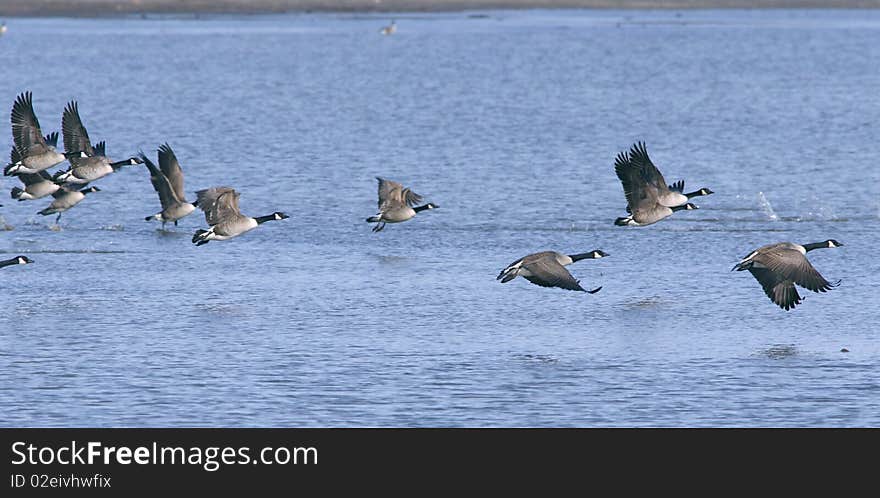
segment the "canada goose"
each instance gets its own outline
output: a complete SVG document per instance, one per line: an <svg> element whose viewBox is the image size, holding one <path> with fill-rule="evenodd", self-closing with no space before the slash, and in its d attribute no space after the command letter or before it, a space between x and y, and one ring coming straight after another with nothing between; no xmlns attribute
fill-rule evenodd
<svg viewBox="0 0 880 498"><path fill-rule="evenodd" d="M204 211L207 223L212 227L208 230L198 230L192 238L192 242L199 246L207 243L212 240L227 240L243 234L268 221L286 219L290 217L282 212L277 212L265 216L253 218L240 213L238 200L241 195L229 187L214 187L196 192L198 207Z"/></svg>
<svg viewBox="0 0 880 498"><path fill-rule="evenodd" d="M3 21L1 25L0 23L0 36L5 35L8 29L8 28L5 21Z"/></svg>
<svg viewBox="0 0 880 498"><path fill-rule="evenodd" d="M404 187L399 183L378 177L378 201L379 213L365 220L370 223L377 223L372 232L382 231L386 223L397 223L409 220L419 212L440 207L432 203L416 207L412 207L423 200L421 196Z"/></svg>
<svg viewBox="0 0 880 498"><path fill-rule="evenodd" d="M554 251L543 251L526 256L510 264L497 276L496 280L501 280L501 283L505 283L519 276L523 277L534 284L545 287L558 287L569 290L582 291L593 294L601 290L601 286L595 289L588 291L581 287L579 282L563 267L583 259L598 259L609 255L600 250L595 250L586 253L567 255Z"/></svg>
<svg viewBox="0 0 880 498"><path fill-rule="evenodd" d="M26 188L13 187L10 193L12 198L21 201L38 199L51 194L58 190L59 186L52 182L51 177L45 170L34 173L20 173L17 175ZM21 160L17 148L13 147L11 153L11 163L14 164ZM54 132L54 140L57 140L57 133ZM48 139L52 139L53 137L47 136Z"/></svg>
<svg viewBox="0 0 880 498"><path fill-rule="evenodd" d="M645 171L645 167L630 160L625 153L620 152L615 159L615 171L622 184L628 205L627 209L631 214L626 217L617 218L614 224L618 226L643 226L655 223L671 215L674 211L699 209L696 205L689 203L671 207L660 204L659 199L659 189L649 181L650 174Z"/></svg>
<svg viewBox="0 0 880 498"><path fill-rule="evenodd" d="M13 258L6 260L0 261L0 268L15 265L22 265L27 264L34 263L34 261L27 257L22 255L20 255Z"/></svg>
<svg viewBox="0 0 880 498"><path fill-rule="evenodd" d="M106 143L102 141L92 146L87 131L82 122L79 114L77 101L70 101L64 109L62 120L62 129L66 151L82 151L84 155L69 158L71 166L67 171L55 173L53 180L60 185L67 184L84 185L110 174L127 165L134 165L142 163L141 157L134 157L118 162L111 162L105 152Z"/></svg>
<svg viewBox="0 0 880 498"><path fill-rule="evenodd" d="M642 168L644 178L648 183L652 184L657 188L658 196L658 203L667 207L674 207L684 205L693 197L710 195L714 192L707 188L703 188L689 193L683 193L684 185L683 179L668 186L663 176L650 159L644 142L638 142L631 147L629 154L629 161Z"/></svg>
<svg viewBox="0 0 880 498"><path fill-rule="evenodd" d="M383 35L390 35L396 32L396 24L395 20L392 20L391 24L382 28L381 27L380 33Z"/></svg>
<svg viewBox="0 0 880 498"><path fill-rule="evenodd" d="M826 241L802 245L786 242L767 245L755 250L734 266L732 270L742 271L747 269L762 286L765 293L774 303L786 310L794 309L802 300L795 287L796 284L814 292L825 292L839 285L840 281L831 283L824 279L806 258L806 253L814 249L823 248L835 248L843 245L832 238Z"/></svg>
<svg viewBox="0 0 880 498"><path fill-rule="evenodd" d="M62 187L51 195L56 199L47 207L37 213L44 216L58 213L55 222L57 224L60 219L62 213L71 208L83 200L86 194L101 191L98 187L92 186L78 191Z"/></svg>
<svg viewBox="0 0 880 498"><path fill-rule="evenodd" d="M184 177L178 161L171 147L167 143L160 146L158 150L159 169L142 152L139 157L149 170L151 183L158 194L162 210L156 214L145 218L146 221L157 220L161 222L163 231L167 222L173 222L177 226L178 220L192 213L196 208L198 201L194 203L187 202L184 187Z"/></svg>
<svg viewBox="0 0 880 498"><path fill-rule="evenodd" d="M12 131L14 146L19 159L4 167L4 175L9 176L24 173L37 173L74 157L79 157L83 155L81 151L72 151L63 153L56 150L58 134L56 132L43 137L39 122L33 108L32 94L28 91L21 94L15 100L11 114Z"/></svg>

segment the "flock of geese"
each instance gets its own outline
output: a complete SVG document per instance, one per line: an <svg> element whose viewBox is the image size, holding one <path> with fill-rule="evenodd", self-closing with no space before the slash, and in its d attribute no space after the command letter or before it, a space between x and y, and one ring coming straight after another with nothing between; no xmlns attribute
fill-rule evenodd
<svg viewBox="0 0 880 498"><path fill-rule="evenodd" d="M62 118L63 151L58 150L58 133L54 132L44 136L33 108L32 93L24 92L15 99L11 114L12 133L14 144L4 175L17 177L23 185L12 188L11 197L19 201L30 201L52 196L53 202L37 214L46 215L57 214L56 225L63 213L82 202L88 194L101 191L98 187L88 185L127 166L142 164L149 170L151 183L158 196L161 210L144 220L162 222L162 228L202 209L208 228L195 231L191 241L198 247L212 241L228 240L248 232L266 222L290 218L281 211L255 218L239 212L239 194L231 187L220 186L197 191L195 201L189 202L185 193L183 171L171 146L166 143L157 148L158 167L144 152L114 163L107 155L105 142L92 143L80 116L77 101L71 101L64 108ZM644 142L639 142L615 157L614 169L623 187L628 215L614 220L617 226L647 226L662 221L677 212L699 208L689 200L714 193L708 187L685 193L683 180L669 184L651 160ZM794 285L816 292L825 292L840 284L826 281L805 256L813 249L841 247L841 242L830 240L802 245L789 242L770 244L754 250L734 266L733 270L750 272L773 303L786 310L794 309L803 300ZM608 253L598 250L570 255L554 251L543 251L520 258L503 269L496 278L505 284L519 276L539 286L595 293L603 287L585 290L565 267L580 260L607 257ZM397 182L378 177L378 213L365 220L374 224L373 232L380 232L389 223L401 223L414 218L418 213L438 208L432 203L421 204L423 197ZM34 263L30 258L21 255L1 262L0 267ZM66 161L69 168L49 174L47 170Z"/></svg>

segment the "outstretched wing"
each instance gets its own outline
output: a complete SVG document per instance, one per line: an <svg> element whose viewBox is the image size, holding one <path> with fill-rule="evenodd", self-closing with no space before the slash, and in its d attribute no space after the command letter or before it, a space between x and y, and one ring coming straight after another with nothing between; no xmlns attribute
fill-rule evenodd
<svg viewBox="0 0 880 498"><path fill-rule="evenodd" d="M644 142L637 142L630 150L629 157L631 162L640 167L645 180L659 189L664 189L668 188L665 180L663 176L650 159L647 152L646 147Z"/></svg>
<svg viewBox="0 0 880 498"><path fill-rule="evenodd" d="M754 262L779 275L780 279L791 281L813 292L825 292L836 286L828 281L814 268L805 255L795 249L784 247L778 247L759 253L753 258Z"/></svg>
<svg viewBox="0 0 880 498"><path fill-rule="evenodd" d="M184 188L184 179L181 167L170 145L166 143L159 147L158 154L159 165L162 172L168 180L175 194L177 199L181 201L185 200L186 196Z"/></svg>
<svg viewBox="0 0 880 498"><path fill-rule="evenodd" d="M198 207L204 211L207 223L212 226L227 218L234 217L240 215L238 203L239 194L235 190L230 187L214 187L196 192Z"/></svg>
<svg viewBox="0 0 880 498"><path fill-rule="evenodd" d="M92 146L86 129L82 123L78 109L78 103L75 101L70 101L65 107L62 118L62 128L65 150L67 153L76 152L84 152L89 156L95 155L95 151Z"/></svg>
<svg viewBox="0 0 880 498"><path fill-rule="evenodd" d="M562 265L558 263L554 257L546 257L522 266L532 275L523 277L534 284L546 287L558 287L569 290L580 291L585 291L578 282Z"/></svg>
<svg viewBox="0 0 880 498"><path fill-rule="evenodd" d="M377 177L378 182L378 205L380 209L387 203L399 203L412 206L422 201L422 196L415 193L408 188L404 188L402 184L386 179Z"/></svg>
<svg viewBox="0 0 880 498"><path fill-rule="evenodd" d="M801 303L802 299L799 295L792 281L784 279L774 272L766 268L755 267L753 266L748 270L761 285L765 293L771 301L787 311L794 308Z"/></svg>
<svg viewBox="0 0 880 498"><path fill-rule="evenodd" d="M47 146L42 135L39 122L34 112L31 92L27 91L19 95L16 99L12 108L11 117L12 133L15 146L18 148L20 153L24 156L41 153L47 149Z"/></svg>
<svg viewBox="0 0 880 498"><path fill-rule="evenodd" d="M683 193L684 189L684 180L679 180L679 181L672 184L668 186L669 190L681 193Z"/></svg>
<svg viewBox="0 0 880 498"><path fill-rule="evenodd" d="M141 152L139 156L150 172L150 179L153 186L159 197L162 209L164 210L177 203L178 200L167 178L146 155Z"/></svg>

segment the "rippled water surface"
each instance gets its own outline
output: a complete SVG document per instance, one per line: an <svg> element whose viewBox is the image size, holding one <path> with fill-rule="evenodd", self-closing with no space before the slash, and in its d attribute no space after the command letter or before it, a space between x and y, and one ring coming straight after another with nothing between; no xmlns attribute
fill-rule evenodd
<svg viewBox="0 0 880 498"><path fill-rule="evenodd" d="M0 424L37 426L879 426L880 402L877 278L880 193L877 140L880 117L880 11L528 12L397 16L398 32L389 38L377 34L386 17L322 15L122 19L13 19L0 43L0 101L10 105L23 90L32 90L44 132L59 130L63 105L76 98L92 141L106 140L109 155L120 159L169 141L184 167L188 191L225 184L240 190L242 212L256 216L285 210L292 218L269 223L238 239L194 248L189 239L205 220L196 214L164 232L142 218L159 210L144 167L131 167L96 183L102 190L62 216L59 230L37 212L50 201L16 202L3 194L0 260L24 253L37 263L0 269ZM715 190L693 210L646 228L614 227L625 206L612 158L641 139L668 180ZM845 247L809 253L820 273L843 284L828 294L812 294L792 313L774 307L748 272L729 272L734 262L758 246L775 241L813 242L835 237ZM611 255L568 267L588 287L604 286L596 295L541 288L519 279L501 286L494 278L501 268L525 254L549 248L572 254L599 248ZM441 208L374 235L363 219L375 213L377 174L403 182ZM17 182L3 178L4 192Z"/></svg>

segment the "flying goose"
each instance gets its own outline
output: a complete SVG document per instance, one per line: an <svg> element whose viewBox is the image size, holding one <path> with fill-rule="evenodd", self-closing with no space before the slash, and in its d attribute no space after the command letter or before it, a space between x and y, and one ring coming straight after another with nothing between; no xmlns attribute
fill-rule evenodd
<svg viewBox="0 0 880 498"><path fill-rule="evenodd" d="M839 285L840 281L831 284L814 268L806 257L806 253L814 249L823 248L835 248L843 245L832 238L826 241L802 245L786 242L767 245L755 250L734 266L733 270L742 271L747 269L762 286L765 293L774 303L786 310L794 309L803 299L796 290L795 284L814 292L825 292Z"/></svg>
<svg viewBox="0 0 880 498"><path fill-rule="evenodd" d="M390 35L396 32L396 24L395 20L392 20L391 24L382 28L381 27L380 34L385 35Z"/></svg>
<svg viewBox="0 0 880 498"><path fill-rule="evenodd" d="M664 206L672 208L673 207L684 205L693 197L710 195L714 192L707 188L703 188L689 193L683 193L684 187L684 179L670 185L667 185L662 173L658 170L649 157L644 142L638 142L631 147L629 154L629 160L642 168L645 180L657 188L658 196L658 203Z"/></svg>
<svg viewBox="0 0 880 498"><path fill-rule="evenodd" d="M644 165L633 162L625 153L621 151L615 159L615 171L622 184L628 205L629 216L615 219L615 226L643 226L655 223L671 215L674 211L699 209L696 205L689 203L670 207L661 204L659 200L660 194L659 190L650 180L651 174L647 172Z"/></svg>
<svg viewBox="0 0 880 498"><path fill-rule="evenodd" d="M198 230L192 238L192 242L199 246L207 243L212 240L227 240L243 234L268 221L286 219L290 217L282 212L276 212L272 214L255 218L244 215L240 212L238 202L240 194L230 187L214 187L196 192L197 196L197 206L204 211L207 223L212 227L208 230Z"/></svg>
<svg viewBox="0 0 880 498"><path fill-rule="evenodd" d="M24 173L37 173L61 163L66 159L83 156L81 151L58 152L56 148L58 135L56 131L44 137L33 108L32 94L28 91L21 94L15 100L11 114L12 132L15 152L17 159L4 168L4 175L9 176Z"/></svg>
<svg viewBox="0 0 880 498"><path fill-rule="evenodd" d="M111 162L105 152L106 143L102 141L92 146L86 129L82 123L76 101L70 101L64 109L62 120L62 129L66 151L82 151L84 155L69 158L71 166L67 171L55 173L53 180L60 185L67 184L84 185L110 174L127 165L134 165L142 163L142 158L134 157L118 162Z"/></svg>
<svg viewBox="0 0 880 498"><path fill-rule="evenodd" d="M376 232L382 231L386 223L397 223L407 221L423 210L436 209L437 205L430 203L416 207L412 207L423 200L421 196L404 187L400 183L377 177L378 183L378 205L379 213L365 220L370 223L378 223L371 231Z"/></svg>
<svg viewBox="0 0 880 498"><path fill-rule="evenodd" d="M24 255L20 255L13 258L6 260L0 261L0 268L15 265L21 265L33 263L34 261Z"/></svg>
<svg viewBox="0 0 880 498"><path fill-rule="evenodd" d="M48 207L36 213L44 216L58 213L55 222L57 224L60 219L62 213L71 208L83 200L86 194L101 191L98 187L92 186L78 191L62 187L52 194L55 199Z"/></svg>
<svg viewBox="0 0 880 498"><path fill-rule="evenodd" d="M38 199L51 194L58 190L59 186L52 181L50 175L44 170L34 173L19 173L17 176L21 182L25 185L24 189L17 187L13 187L10 193L12 198L21 201ZM13 147L11 153L11 163L14 164L21 160L17 148ZM57 132L54 138L57 141Z"/></svg>
<svg viewBox="0 0 880 498"><path fill-rule="evenodd" d="M564 267L582 259L598 259L609 255L600 250L595 250L586 253L567 255L554 251L543 251L526 256L512 263L499 273L496 279L505 283L519 276L523 277L534 284L546 287L559 287L564 289L592 293L598 292L602 287L587 291L581 287L579 282Z"/></svg>
<svg viewBox="0 0 880 498"><path fill-rule="evenodd" d="M197 206L198 202L192 203L187 202L184 187L184 177L178 161L171 147L167 143L159 146L158 153L159 169L141 152L139 156L150 172L150 180L158 195L162 209L159 213L145 218L146 221L157 220L161 222L163 231L167 222L173 222L177 226L178 220L192 213Z"/></svg>

